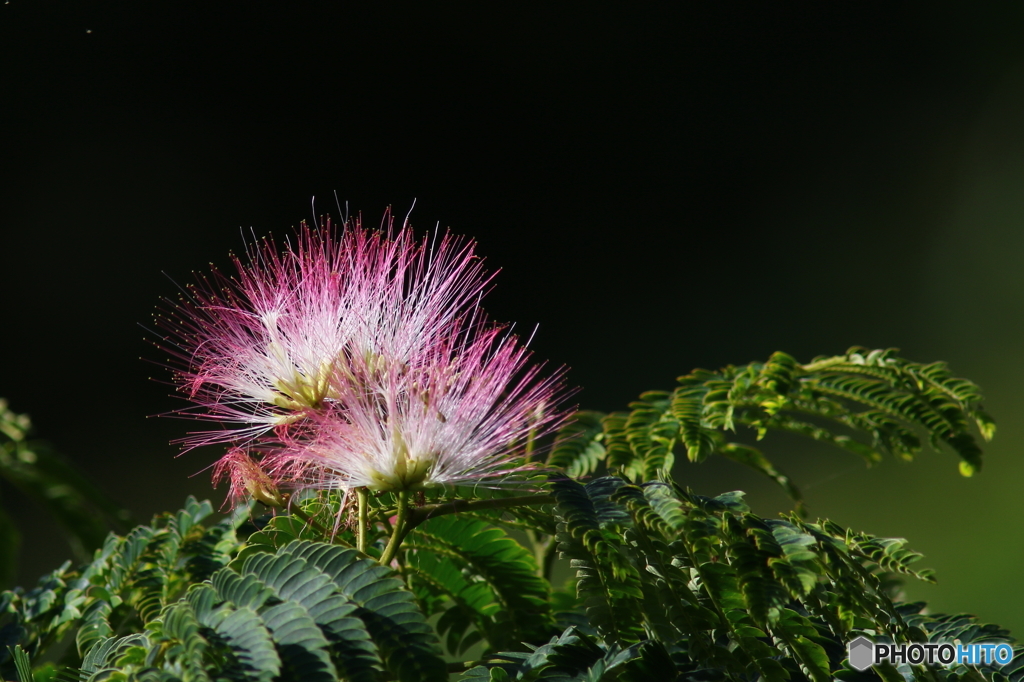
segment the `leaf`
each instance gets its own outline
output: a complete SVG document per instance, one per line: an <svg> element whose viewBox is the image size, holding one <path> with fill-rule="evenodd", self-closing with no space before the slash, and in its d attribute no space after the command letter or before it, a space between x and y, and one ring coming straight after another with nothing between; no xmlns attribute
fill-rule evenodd
<svg viewBox="0 0 1024 682"><path fill-rule="evenodd" d="M242 568L242 575L237 577L229 567L214 575L213 585L222 599L237 598L239 604L259 610L272 598L294 605L293 612L299 612L327 636L338 651L342 675L353 680L370 680L375 677L380 661L366 628L356 613L358 607L338 591L332 579L304 557L281 551L278 555L256 554L247 559Z"/></svg>
<svg viewBox="0 0 1024 682"><path fill-rule="evenodd" d="M703 422L703 410L704 400L709 390L703 386L685 386L676 389L672 396L671 411L674 417L679 421L682 440L687 449L688 459L692 462L701 462L715 452L716 447L714 431L706 427Z"/></svg>
<svg viewBox="0 0 1024 682"><path fill-rule="evenodd" d="M589 622L607 639L614 642L634 642L640 639L641 630L643 593L636 568L618 548L622 546L622 541L614 529L631 521L628 513L612 501L612 496L624 483L619 479L607 477L595 481L585 487L569 479L557 480L552 485L552 490L558 501L556 511L559 521L557 537L560 554L571 559L571 567L576 569L578 596L584 601Z"/></svg>
<svg viewBox="0 0 1024 682"><path fill-rule="evenodd" d="M20 682L34 682L34 677L32 673L30 660L26 652L22 649L20 645L15 645L11 651L11 655L14 661L18 676Z"/></svg>
<svg viewBox="0 0 1024 682"><path fill-rule="evenodd" d="M221 674L228 677L239 675L262 682L269 682L281 672L282 663L264 619L254 609L247 607L235 608L231 605L225 604L217 608L213 606L217 598L217 593L204 582L190 591L188 598L201 625L212 629L216 634L217 644L230 650L231 654Z"/></svg>
<svg viewBox="0 0 1024 682"><path fill-rule="evenodd" d="M281 662L271 637L260 616L251 608L242 608L229 611L224 611L227 615L215 622L214 629L225 640L237 660L242 671L249 677L265 682L273 680L281 671Z"/></svg>
<svg viewBox="0 0 1024 682"><path fill-rule="evenodd" d="M767 474L797 498L796 488L760 448L726 439L730 429L764 438L780 430L853 451L871 462L882 452L911 458L927 440L957 452L968 474L980 463L979 441L994 432L975 384L953 377L944 363L915 364L890 351L853 350L803 365L781 352L764 361L683 376L674 392L646 392L623 413L588 413L558 434L550 460L575 475L590 475L604 466L616 473L581 484L569 477L546 482L558 504L453 512L452 500L499 498L516 493L470 486L425 491L416 503L445 511L409 532L392 570L349 548L310 541L318 534L293 516L274 517L241 548L238 534L248 509L218 523L206 522L213 507L190 498L178 513L162 514L123 537L107 536L87 564L48 573L34 588L0 594L0 644L16 645L37 661L48 643L75 634L83 665L66 679L153 682L320 679L438 681L449 678L437 633L454 653L482 643L484 652L462 679L535 681L792 680L867 682L871 678L899 679L899 671L883 669L864 675L841 666L847 641L861 632L886 641L1007 642L1010 633L969 616L928 614L922 605L897 602L893 574L932 579L906 541L854 532L825 519L812 524L795 514L768 520L752 514L740 491L700 496L667 480L676 451L698 461L717 453ZM551 536L574 574L567 590L554 590L539 576L535 554L517 543L510 529L528 530L542 558ZM338 492L298 495L294 503L320 521L337 518ZM1018 682L1024 674L1024 657L1001 670L982 666L969 672L972 682ZM370 498L378 546L396 501L392 493ZM22 444L24 428L0 420L1 436ZM14 677L14 652L0 648L3 677ZM947 682L964 682L966 667L935 672Z"/></svg>
<svg viewBox="0 0 1024 682"><path fill-rule="evenodd" d="M269 608L260 614L263 622L271 633L280 653L282 664L289 677L297 681L321 682L336 682L338 675L327 650L330 645L305 608L293 602L285 602Z"/></svg>
<svg viewBox="0 0 1024 682"><path fill-rule="evenodd" d="M809 620L791 610L787 609L782 614L778 623L773 629L773 634L790 652L798 663L801 670L815 682L829 682L832 678L828 656L823 647L809 638L817 635Z"/></svg>
<svg viewBox="0 0 1024 682"><path fill-rule="evenodd" d="M182 677L200 682L212 682L207 670L205 656L210 644L201 634L201 628L195 613L190 605L183 601L169 607L163 617L161 632L162 637L177 645L168 649L166 656L187 674Z"/></svg>
<svg viewBox="0 0 1024 682"><path fill-rule="evenodd" d="M312 540L318 540L322 539L319 534L300 518L290 515L276 515L262 529L250 535L244 545L231 564L235 570L239 570L245 560L254 555L265 552L272 553L297 539Z"/></svg>
<svg viewBox="0 0 1024 682"><path fill-rule="evenodd" d="M424 563L423 553L433 553L453 562L452 569L460 573L449 576L446 587L450 595L473 613L470 617L482 627L482 633L494 647L507 647L524 640L531 640L549 635L552 625L548 597L550 587L544 579L538 576L538 568L532 554L500 529L479 520L451 515L431 519L419 526L406 540L403 546L413 551L409 561L419 567L421 579L430 580L428 571L440 571L441 563Z"/></svg>
<svg viewBox="0 0 1024 682"><path fill-rule="evenodd" d="M109 601L102 599L98 599L86 608L76 634L76 644L79 655L84 656L99 642L112 637L114 631L109 622L109 618L112 611Z"/></svg>
<svg viewBox="0 0 1024 682"><path fill-rule="evenodd" d="M626 418L623 428L625 438L634 456L633 460L622 470L628 478L635 480L651 480L668 477L674 462L674 449L679 436L680 424L670 411L671 397L668 393L657 391L649 391L641 395L639 400L630 404L631 411Z"/></svg>
<svg viewBox="0 0 1024 682"><path fill-rule="evenodd" d="M453 561L429 552L418 551L407 554L410 584L423 606L425 615L429 617L441 613L435 626L439 634L445 638L446 648L454 655L459 655L483 637L491 644L498 637L492 616L501 609L492 591L485 582L470 582ZM473 633L466 636L471 627L476 629Z"/></svg>
<svg viewBox="0 0 1024 682"><path fill-rule="evenodd" d="M414 597L394 575L391 570L359 557L355 550L297 539L285 547L281 553L306 560L333 580L339 593L358 607L355 613L364 623L369 634L380 650L386 669L403 682L432 681L446 682L448 674L445 663L441 657L437 638L416 605Z"/></svg>
<svg viewBox="0 0 1024 682"><path fill-rule="evenodd" d="M603 432L602 420L605 415L599 412L581 411L575 414L567 424L560 429L556 435L553 447L547 461L548 466L563 469L570 478L578 478L593 473L607 454L599 438Z"/></svg>
<svg viewBox="0 0 1024 682"><path fill-rule="evenodd" d="M970 381L953 377L944 363L920 364L898 357L894 349L870 351L853 347L845 354L801 365L784 353L774 353L767 362L725 367L717 372L698 370L679 378L680 385L671 395L671 414L690 461L701 461L712 454L720 454L754 468L777 481L799 505L799 493L788 477L780 473L763 453L743 444L725 443L724 432L745 424L755 430L759 441L772 431L784 431L826 442L857 454L871 464L879 461L879 448L905 460L913 457L922 447L917 431L925 431L935 447L944 442L961 457L961 473L971 475L981 467L982 452L968 426L973 422L984 440L990 439L996 426L982 409L980 389ZM605 418L604 442L608 450L608 463L633 479L650 478L653 470L637 465L637 457L660 457L670 450L675 435L662 409L662 395L651 391L632 404L630 414L614 413ZM849 434L848 429L863 432L873 441L869 446Z"/></svg>
<svg viewBox="0 0 1024 682"><path fill-rule="evenodd" d="M124 652L132 647L139 646L147 648L148 642L146 636L139 634L133 634L123 637L110 637L100 641L88 651L83 658L79 677L92 675L108 668L108 663L114 663Z"/></svg>
<svg viewBox="0 0 1024 682"><path fill-rule="evenodd" d="M606 462L609 469L617 469L627 472L633 471L635 455L627 438L626 426L628 413L616 412L605 415L601 422L604 430L603 439L603 444L606 451Z"/></svg>

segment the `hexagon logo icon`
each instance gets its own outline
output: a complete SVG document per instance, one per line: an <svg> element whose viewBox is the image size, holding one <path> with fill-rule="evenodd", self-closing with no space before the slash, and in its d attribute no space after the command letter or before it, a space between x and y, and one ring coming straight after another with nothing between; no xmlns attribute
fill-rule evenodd
<svg viewBox="0 0 1024 682"><path fill-rule="evenodd" d="M848 646L849 660L851 667L862 672L866 670L872 665L874 656L874 644L865 637L861 636L850 642Z"/></svg>

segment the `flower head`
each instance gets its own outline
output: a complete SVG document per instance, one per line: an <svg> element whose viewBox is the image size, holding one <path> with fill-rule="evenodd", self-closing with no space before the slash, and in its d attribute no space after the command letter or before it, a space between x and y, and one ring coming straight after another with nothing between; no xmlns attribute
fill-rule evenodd
<svg viewBox="0 0 1024 682"><path fill-rule="evenodd" d="M286 449L272 457L271 469L301 485L321 489L349 489L357 487L394 491L477 481L514 471L527 439L541 435L565 418L556 407L561 395L561 373L542 379L539 366L529 366L529 352L501 328L478 321L423 349L423 355L414 366L392 366L374 382L345 382L335 388L340 398L335 406L314 418L311 433L292 442Z"/></svg>
<svg viewBox="0 0 1024 682"><path fill-rule="evenodd" d="M520 448L528 439L555 426L565 415L555 407L562 394L562 372L542 379L539 367L529 365L529 352L504 327L487 322L478 304L490 280L470 240L449 235L417 241L407 224L395 232L388 214L380 230L366 230L356 220L338 231L328 221L322 229L299 226L294 246L267 239L247 248L245 259L233 258L238 274L229 278L216 271L200 280L157 321L168 333L163 343L176 360L175 383L196 406L178 413L221 423L220 429L190 434L184 441L189 446L226 441L234 446L216 467L215 478L229 478L233 501L249 495L264 501L281 501L277 488L408 490L439 484L477 481L516 469Z"/></svg>
<svg viewBox="0 0 1024 682"><path fill-rule="evenodd" d="M244 442L311 416L337 400L335 376L350 373L349 365L409 364L421 347L446 334L449 326L475 304L491 278L485 273L470 241L447 235L438 242L417 241L408 225L393 233L391 215L386 215L380 231L365 230L357 219L339 231L329 221L317 230L301 223L295 244L281 248L270 238L248 247L245 259L232 257L238 274L231 278L216 271L199 278L169 310L158 315L156 324L167 332L161 345L171 353L177 386L195 405L177 412L182 415L236 426L191 434L183 441L190 446L221 442Z"/></svg>
<svg viewBox="0 0 1024 682"><path fill-rule="evenodd" d="M239 448L232 448L214 467L213 481L215 485L225 478L229 483L228 499L234 505L249 497L272 507L283 507L287 501L281 494L272 479L256 461L252 459L248 453Z"/></svg>

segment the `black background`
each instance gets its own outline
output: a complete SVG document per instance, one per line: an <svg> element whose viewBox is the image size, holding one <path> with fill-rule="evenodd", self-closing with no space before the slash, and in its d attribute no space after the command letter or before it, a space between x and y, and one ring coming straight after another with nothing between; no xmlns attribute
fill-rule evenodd
<svg viewBox="0 0 1024 682"><path fill-rule="evenodd" d="M505 4L90 2L10 1L0 7L0 338L0 392L47 437L142 518L180 504L185 492L212 496L205 467L219 456L214 447L177 457L168 442L190 424L146 417L175 408L160 368L138 359L162 357L142 340L156 301L243 243L241 230L284 235L301 220L336 211L333 192L374 225L389 204L402 217L416 199L411 221L421 231L438 225L475 237L490 266L503 269L486 306L494 318L540 327L534 345L539 356L569 367L583 407L614 410L645 389L666 388L690 368L763 359L779 348L804 361L854 345L898 346L914 360L948 359L988 390L1006 438L989 471L969 483L958 479L949 453L906 467L888 463L870 472L846 457L793 445L777 453L807 488L813 511L869 531L909 536L952 581L940 592L919 593L946 609L968 609L1024 627L1024 617L992 585L1016 587L1022 534L1013 488L1014 432L1022 370L1018 346L1022 217L1019 124L1024 18L1009 5L728 3L523 5ZM785 510L785 499L750 474L717 462L680 471L701 493L747 488L759 513ZM13 491L3 487L4 503L26 525L25 580L61 561L67 549L45 538L53 528ZM951 537L988 547L980 555Z"/></svg>

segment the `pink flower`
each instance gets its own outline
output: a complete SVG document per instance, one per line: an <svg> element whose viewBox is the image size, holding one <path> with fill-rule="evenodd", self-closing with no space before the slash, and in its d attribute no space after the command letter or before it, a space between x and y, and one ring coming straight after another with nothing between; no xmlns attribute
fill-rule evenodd
<svg viewBox="0 0 1024 682"><path fill-rule="evenodd" d="M177 387L196 405L177 414L219 422L222 428L190 434L184 441L189 447L226 441L234 446L216 467L215 478L230 478L233 501L247 495L278 502L277 488L408 490L434 485L478 481L522 469L521 450L526 441L557 426L566 415L556 407L563 394L561 370L545 378L516 337L486 320L478 304L492 276L485 272L471 240L449 235L417 241L408 225L395 232L388 213L380 231L365 230L356 220L339 231L328 222L321 230L299 225L294 246L289 242L282 248L269 238L247 248L246 259L233 258L238 275L229 278L216 271L198 281L157 323L168 332L163 345L173 354ZM253 461L248 453L262 453L262 462Z"/></svg>
<svg viewBox="0 0 1024 682"><path fill-rule="evenodd" d="M215 486L223 479L229 480L228 500L234 506L250 497L269 506L282 507L287 503L287 499L280 494L277 487L263 468L244 451L238 448L233 448L214 466L213 482Z"/></svg>
<svg viewBox="0 0 1024 682"><path fill-rule="evenodd" d="M474 242L446 235L439 242L417 241L407 225L392 236L392 220L388 212L379 231L365 230L357 219L339 231L327 221L322 229L311 229L303 222L297 231L297 244L282 249L270 238L246 248L246 260L232 256L238 275L229 278L216 270L193 285L168 312L157 315L157 325L168 333L159 344L171 353L176 385L195 405L176 414L237 426L189 434L183 441L189 447L220 442L246 442L301 421L337 400L335 375L346 375L350 364L381 369L384 363L407 364L477 302L490 278L473 252Z"/></svg>
<svg viewBox="0 0 1024 682"><path fill-rule="evenodd" d="M318 489L412 490L435 485L474 482L521 470L521 449L529 437L538 437L558 425L566 415L555 407L563 396L561 371L542 379L540 366L529 366L529 352L499 327L475 321L424 348L411 366L391 365L372 382L351 382L344 378L335 388L339 401L313 419L310 437L296 439L286 450L271 457L270 468L283 478L294 478L296 485Z"/></svg>

